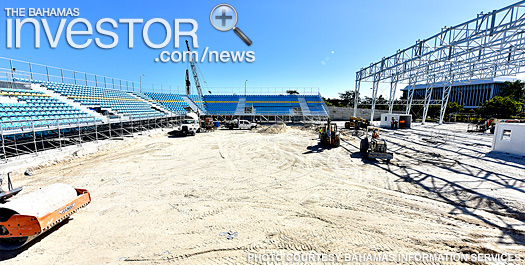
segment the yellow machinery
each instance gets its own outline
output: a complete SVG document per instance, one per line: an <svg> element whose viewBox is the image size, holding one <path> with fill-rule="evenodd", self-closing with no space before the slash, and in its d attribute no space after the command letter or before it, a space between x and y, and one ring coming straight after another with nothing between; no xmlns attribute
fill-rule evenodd
<svg viewBox="0 0 525 265"><path fill-rule="evenodd" d="M356 129L362 128L364 129L371 124L365 119L356 117L350 117L350 121L346 122L345 123L345 128L348 129Z"/></svg>
<svg viewBox="0 0 525 265"><path fill-rule="evenodd" d="M333 124L329 118L328 121L324 126L320 128L319 134L320 144L324 146L336 147L340 146L340 134L337 127L337 124L334 123Z"/></svg>
<svg viewBox="0 0 525 265"><path fill-rule="evenodd" d="M365 137L361 140L360 147L360 152L364 154L367 158L374 159L383 159L388 161L393 159L393 153L387 151L387 144L385 140L379 137L379 132L380 128L374 127L367 127ZM373 133L369 134L370 130Z"/></svg>

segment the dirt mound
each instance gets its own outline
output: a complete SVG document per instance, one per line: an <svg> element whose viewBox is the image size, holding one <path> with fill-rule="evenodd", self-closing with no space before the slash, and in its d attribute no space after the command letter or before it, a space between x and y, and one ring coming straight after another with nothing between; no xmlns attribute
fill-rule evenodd
<svg viewBox="0 0 525 265"><path fill-rule="evenodd" d="M257 133L270 134L275 134L286 133L288 130L289 129L287 125L283 123L277 123L270 126L262 126L256 131Z"/></svg>
<svg viewBox="0 0 525 265"><path fill-rule="evenodd" d="M310 131L317 132L319 127L321 126L319 124L307 123L303 125L298 127L298 129L299 129L303 131Z"/></svg>

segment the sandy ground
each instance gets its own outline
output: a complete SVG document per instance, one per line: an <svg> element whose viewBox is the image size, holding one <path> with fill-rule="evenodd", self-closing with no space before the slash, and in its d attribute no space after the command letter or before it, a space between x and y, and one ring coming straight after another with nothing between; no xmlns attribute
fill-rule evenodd
<svg viewBox="0 0 525 265"><path fill-rule="evenodd" d="M525 260L525 159L490 152L491 135L466 134L466 125L416 125L413 130L381 132L396 157L390 163L366 160L358 153L359 139L344 130L342 147L329 149L318 146L314 131L289 128L278 134L259 133L251 131L220 131L184 138L170 138L163 132L107 144L101 152L77 156L58 163L36 168L33 176L13 175L14 181L28 192L52 183L61 182L90 190L93 202L77 213L68 221L20 251L0 253L3 264L231 264L246 263L251 253L395 253L421 252L430 253L504 253L519 254ZM224 233L230 231L236 233L234 239L228 239Z"/></svg>

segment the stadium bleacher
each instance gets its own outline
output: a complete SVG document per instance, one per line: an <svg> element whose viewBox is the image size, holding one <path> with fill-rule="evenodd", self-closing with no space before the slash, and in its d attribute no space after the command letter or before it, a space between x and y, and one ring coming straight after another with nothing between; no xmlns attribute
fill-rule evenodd
<svg viewBox="0 0 525 265"><path fill-rule="evenodd" d="M78 123L99 121L101 120L79 109L69 105L40 91L36 91L31 89L15 88L0 88L0 96L6 97L13 102L0 103L0 115L2 123L2 130L14 130L18 129L22 130L32 128L47 127L66 124L76 124Z"/></svg>
<svg viewBox="0 0 525 265"><path fill-rule="evenodd" d="M181 96L182 95L177 94L159 93L149 92L145 92L144 94L156 102L160 103L163 106L173 112L179 114L185 114L188 112L183 108L188 106L188 105Z"/></svg>
<svg viewBox="0 0 525 265"><path fill-rule="evenodd" d="M143 99L128 92L122 90L116 89L96 87L61 83L35 81L37 83L49 89L85 106L98 107L132 118L151 118L164 116L165 114L151 107L150 103Z"/></svg>
<svg viewBox="0 0 525 265"><path fill-rule="evenodd" d="M245 114L244 107L253 110L249 115L299 115L328 116L321 95L206 95L202 97L198 95L186 95L146 92L142 93L125 91L116 89L52 82L32 80L33 82L87 108L99 108L112 112L109 114L120 114L124 116L136 118L149 118L162 117L166 115L163 111L169 110L174 113L183 115L187 113L184 108L190 105L184 99L189 99L202 110L211 115L240 115ZM19 88L0 88L0 96L12 99L0 102L0 116L3 130L9 130L60 125L88 122L102 121L87 110L68 104L66 99L61 100L52 96L57 94L44 92L27 87Z"/></svg>
<svg viewBox="0 0 525 265"><path fill-rule="evenodd" d="M325 116L327 115L322 98L318 95L249 95L245 96L233 95L205 95L201 97L198 95L186 95L202 110L206 110L206 113L212 115L234 115L242 99L244 99L244 107L250 107L255 110L252 114L261 115L301 115L304 113L315 116ZM180 114L186 114L184 107L188 106L187 102L181 97L183 95L162 93L143 93L148 97L174 112ZM302 110L299 98L305 98L309 111ZM245 114L243 108L241 114Z"/></svg>
<svg viewBox="0 0 525 265"><path fill-rule="evenodd" d="M328 115L325 108L324 109L324 104L322 98L318 95L305 95L304 98L305 99L311 114L312 115Z"/></svg>
<svg viewBox="0 0 525 265"><path fill-rule="evenodd" d="M246 98L246 102L245 107L253 107L256 114L269 115L294 115L295 113L293 108L300 108L300 104L296 95L247 95Z"/></svg>
<svg viewBox="0 0 525 265"><path fill-rule="evenodd" d="M205 102L208 109L208 114L219 115L234 115L241 99L245 99L244 108L249 107L255 110L252 114L269 115L302 115L305 113L315 116L328 116L322 99L320 95L248 95L244 96L234 95L204 95ZM307 104L308 111L304 110L300 103L300 98L303 98Z"/></svg>
<svg viewBox="0 0 525 265"><path fill-rule="evenodd" d="M208 113L214 115L232 115L235 113L237 106L239 102L239 96L235 95L203 95L204 99L206 103Z"/></svg>
<svg viewBox="0 0 525 265"><path fill-rule="evenodd" d="M201 110L206 111L206 107L205 107L203 98L199 95L187 95Z"/></svg>

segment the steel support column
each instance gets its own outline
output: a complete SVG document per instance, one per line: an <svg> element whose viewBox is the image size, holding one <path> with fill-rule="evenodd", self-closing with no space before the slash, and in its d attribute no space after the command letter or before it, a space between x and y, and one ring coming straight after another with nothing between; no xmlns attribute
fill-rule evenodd
<svg viewBox="0 0 525 265"><path fill-rule="evenodd" d="M2 147L3 157L6 163L7 163L8 159L7 161L7 156L5 148L5 142L3 128L3 124L0 123L0 138L1 136Z"/></svg>
<svg viewBox="0 0 525 265"><path fill-rule="evenodd" d="M374 77L374 78L372 90L372 101L371 112L371 116L370 121L373 121L374 117L375 108L377 95L380 78L379 74L375 76Z"/></svg>
<svg viewBox="0 0 525 265"><path fill-rule="evenodd" d="M439 121L439 125L443 124L443 121L447 106L449 100L450 94L454 80L454 76L452 73L448 78L447 82L443 84L443 95L441 103L440 114Z"/></svg>
<svg viewBox="0 0 525 265"><path fill-rule="evenodd" d="M413 100L414 93L415 91L415 87L417 79L415 77L411 76L409 79L409 88L407 94L407 99L406 114L409 115L410 113Z"/></svg>
<svg viewBox="0 0 525 265"><path fill-rule="evenodd" d="M422 120L422 124L425 124L428 111L432 95L433 88L435 83L435 75L428 77L426 87L425 94L424 107Z"/></svg>
<svg viewBox="0 0 525 265"><path fill-rule="evenodd" d="M360 85L361 81L358 78L358 73L356 76L356 81L354 95L354 109L353 116L356 117L357 117L357 112L359 97L360 89Z"/></svg>
<svg viewBox="0 0 525 265"><path fill-rule="evenodd" d="M396 94L398 76L396 75L392 75L391 80L390 92L389 103L389 113L391 114L393 110L393 107L395 99L395 92Z"/></svg>

